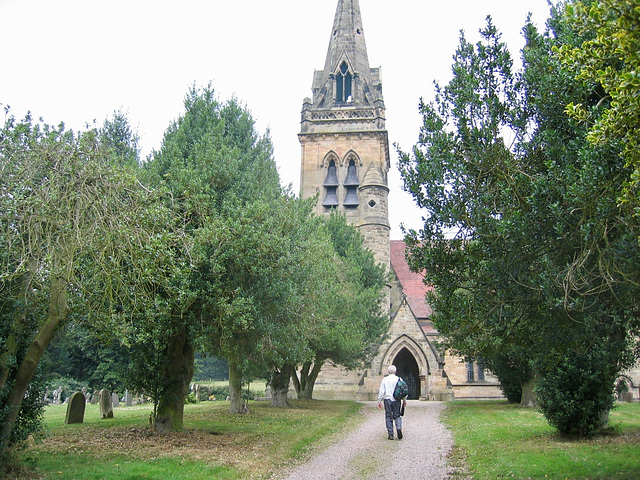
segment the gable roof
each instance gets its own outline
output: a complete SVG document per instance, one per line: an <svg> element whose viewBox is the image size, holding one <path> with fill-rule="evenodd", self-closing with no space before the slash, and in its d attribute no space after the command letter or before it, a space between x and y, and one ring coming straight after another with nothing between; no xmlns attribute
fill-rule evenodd
<svg viewBox="0 0 640 480"><path fill-rule="evenodd" d="M428 318L431 314L431 309L427 303L425 297L427 292L433 290L433 287L425 285L423 275L411 271L405 256L406 246L405 242L400 240L392 240L390 243L390 255L391 265L402 287L402 292L406 297L408 303L412 311L418 320Z"/></svg>

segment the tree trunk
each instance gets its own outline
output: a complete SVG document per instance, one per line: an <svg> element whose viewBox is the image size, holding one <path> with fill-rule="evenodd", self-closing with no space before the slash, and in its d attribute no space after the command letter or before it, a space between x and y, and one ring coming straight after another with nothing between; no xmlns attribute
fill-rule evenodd
<svg viewBox="0 0 640 480"><path fill-rule="evenodd" d="M272 388L272 406L274 407L285 408L289 406L287 401L290 379L293 372L294 374L294 367L286 363L280 370L275 369L272 371L270 384Z"/></svg>
<svg viewBox="0 0 640 480"><path fill-rule="evenodd" d="M603 433L609 425L609 420L610 412L611 411L608 410L604 411L600 414L598 430L599 433Z"/></svg>
<svg viewBox="0 0 640 480"><path fill-rule="evenodd" d="M194 373L194 367L195 351L187 338L187 334L183 332L170 338L169 342L165 351L167 360L164 369L165 378L159 400L155 425L155 429L166 431L171 430L175 431L182 429L184 417L184 403L189 391L189 385Z"/></svg>
<svg viewBox="0 0 640 480"><path fill-rule="evenodd" d="M522 384L522 395L520 405L522 407L533 407L537 406L537 400L536 395L534 390L537 382L537 376L534 374L531 378Z"/></svg>
<svg viewBox="0 0 640 480"><path fill-rule="evenodd" d="M296 393L296 398L301 399L301 386L296 369L294 369L292 373L291 377L294 387L294 389Z"/></svg>
<svg viewBox="0 0 640 480"><path fill-rule="evenodd" d="M244 414L249 412L248 405L242 397L242 374L238 362L234 359L229 361L229 380L230 402L230 413L235 414Z"/></svg>
<svg viewBox="0 0 640 480"><path fill-rule="evenodd" d="M313 391L317 378L322 367L324 363L322 360L315 359L317 360L313 364L313 368L311 368L311 364L310 362L306 364L301 371L301 378L300 382L301 386L301 391L297 398L312 399L313 397Z"/></svg>
<svg viewBox="0 0 640 480"><path fill-rule="evenodd" d="M24 330L28 328L26 320L27 314L23 309L16 317L13 328L11 328L5 342L5 346L4 350L0 355L0 392L4 389L8 381L11 374L11 363L18 355L19 342L22 337L31 333ZM16 286L8 285L9 289L16 288L20 288L22 292L26 292L29 288L30 283L33 278L33 272L37 270L37 267L32 260L28 262L28 272L16 281ZM15 304L8 307L16 310L19 308Z"/></svg>
<svg viewBox="0 0 640 480"><path fill-rule="evenodd" d="M296 390L296 394L298 399L306 398L305 393L309 371L311 366L311 362L304 362L300 370L300 375L299 380L295 368L292 373L292 377L294 380L294 386Z"/></svg>
<svg viewBox="0 0 640 480"><path fill-rule="evenodd" d="M25 395L39 363L47 347L54 337L57 330L68 314L67 295L66 291L67 281L62 278L57 278L51 281L51 294L47 318L32 340L27 352L16 373L14 386L1 407L8 407L8 413L0 422L0 437L8 441L15 424Z"/></svg>

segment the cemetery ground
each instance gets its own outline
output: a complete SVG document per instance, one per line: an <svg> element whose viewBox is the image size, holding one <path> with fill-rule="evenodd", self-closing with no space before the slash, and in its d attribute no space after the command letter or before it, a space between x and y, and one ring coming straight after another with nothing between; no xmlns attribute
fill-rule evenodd
<svg viewBox="0 0 640 480"><path fill-rule="evenodd" d="M185 405L185 431L178 433L158 433L149 428L148 418L153 408L148 405L116 408L114 419L100 420L97 405L87 405L84 424L64 425L66 405L50 405L45 411L48 437L39 442L32 442L20 454L25 469L12 478L29 479L93 480L174 479L277 479L280 472L294 462L304 461L355 429L363 417L360 404L354 402L292 401L290 409L273 409L268 402L250 402L251 413L245 416L228 414L228 402L217 401ZM533 479L640 479L640 404L617 404L610 417L611 430L605 435L584 441L559 437L536 409L524 409L501 402L450 402L442 419L455 436L455 446L448 456L452 480L484 480L502 478ZM385 437L384 420L380 417L380 435ZM412 452L406 459L417 456L420 452Z"/></svg>

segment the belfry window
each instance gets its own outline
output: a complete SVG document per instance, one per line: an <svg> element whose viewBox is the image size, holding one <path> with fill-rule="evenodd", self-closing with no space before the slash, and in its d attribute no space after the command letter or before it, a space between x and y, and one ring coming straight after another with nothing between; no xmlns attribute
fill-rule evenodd
<svg viewBox="0 0 640 480"><path fill-rule="evenodd" d="M346 195L343 204L346 207L356 207L360 204L357 196L357 189L359 185L359 180L357 174L355 161L350 159L347 171L347 175L343 184L346 190Z"/></svg>
<svg viewBox="0 0 640 480"><path fill-rule="evenodd" d="M349 71L347 63L343 62L340 67L340 69L336 77L336 103L347 103L352 97L352 75Z"/></svg>
<svg viewBox="0 0 640 480"><path fill-rule="evenodd" d="M339 204L337 196L337 189L339 185L336 166L334 160L331 160L328 167L327 171L327 175L325 180L323 184L326 193L325 198L323 202L323 206L328 208L337 207Z"/></svg>

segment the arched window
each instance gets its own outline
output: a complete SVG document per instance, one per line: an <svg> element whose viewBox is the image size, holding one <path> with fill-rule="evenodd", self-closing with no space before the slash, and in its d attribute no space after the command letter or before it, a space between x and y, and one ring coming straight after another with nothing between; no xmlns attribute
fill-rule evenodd
<svg viewBox="0 0 640 480"><path fill-rule="evenodd" d="M336 166L334 160L331 160L328 167L327 171L327 175L323 184L326 193L325 198L323 202L323 206L330 208L338 206L339 204L337 196L337 189L339 185Z"/></svg>
<svg viewBox="0 0 640 480"><path fill-rule="evenodd" d="M356 168L355 162L352 158L349 162L347 171L347 175L343 184L346 189L346 195L343 204L346 207L356 207L360 204L357 195L357 189L359 185L359 181Z"/></svg>
<svg viewBox="0 0 640 480"><path fill-rule="evenodd" d="M340 69L336 77L336 103L347 103L352 96L352 75L349 71L347 63L343 62L340 67Z"/></svg>

